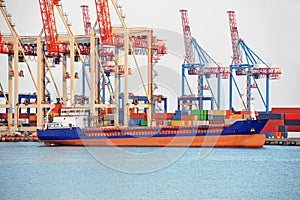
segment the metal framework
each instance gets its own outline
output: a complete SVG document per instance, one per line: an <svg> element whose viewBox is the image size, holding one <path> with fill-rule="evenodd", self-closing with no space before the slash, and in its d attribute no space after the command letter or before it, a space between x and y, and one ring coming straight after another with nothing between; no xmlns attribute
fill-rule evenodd
<svg viewBox="0 0 300 200"><path fill-rule="evenodd" d="M221 94L220 90L221 86L221 79L228 79L230 71L229 72L229 67L222 67L203 49L191 35L187 10L180 10L181 14L182 23L183 29L185 50L186 52L185 61L182 65L182 96L186 95L185 90L186 84L191 95L192 92L188 78L186 75L186 70L188 71L188 75L198 75L198 81L197 90L198 90L197 97L204 97L204 91L209 90L212 97L213 101L218 109L220 109L220 104ZM217 86L217 90L215 93L209 81L213 74L218 78ZM197 98L198 105L198 109L203 109L203 103L206 98ZM198 60L196 62L195 58L194 51L196 52Z"/></svg>
<svg viewBox="0 0 300 200"><path fill-rule="evenodd" d="M230 29L232 38L232 51L233 49L232 64L231 63L230 68L229 95L229 109L233 109L233 88L235 87L242 102L245 110L250 111L251 107L251 101L254 100L253 94L254 90L258 90L259 97L265 108L265 112L269 112L269 101L270 85L269 80L276 80L280 79L281 73L281 68L273 68L268 64L261 59L257 54L246 45L244 41L238 38L236 22L235 13L234 11L228 11ZM242 92L241 85L239 85L235 79L234 74L238 77L246 77L246 103L242 97ZM265 79L265 91L264 94L259 84L258 79ZM243 53L245 58L242 57Z"/></svg>

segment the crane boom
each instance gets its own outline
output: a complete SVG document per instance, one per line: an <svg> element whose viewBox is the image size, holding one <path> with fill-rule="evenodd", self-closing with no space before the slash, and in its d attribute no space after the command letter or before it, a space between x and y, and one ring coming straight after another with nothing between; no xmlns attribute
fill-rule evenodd
<svg viewBox="0 0 300 200"><path fill-rule="evenodd" d="M233 59L234 64L237 65L241 64L243 62L242 60L242 56L240 47L239 42L240 38L239 37L237 25L235 11L227 11L229 17L229 21L231 36L232 43Z"/></svg>
<svg viewBox="0 0 300 200"><path fill-rule="evenodd" d="M191 32L190 28L188 15L187 10L180 10L181 14L182 21L182 25L184 37L185 53L186 53L185 57L187 64L193 64L195 60L194 56L193 51L191 40L192 40Z"/></svg>
<svg viewBox="0 0 300 200"><path fill-rule="evenodd" d="M100 34L100 38L102 43L111 43L113 34L112 33L112 28L111 24L110 13L108 4L108 0L95 0L96 9L97 13L97 17L99 28Z"/></svg>
<svg viewBox="0 0 300 200"><path fill-rule="evenodd" d="M90 21L89 8L87 5L83 5L81 6L82 10L83 19L84 27L85 35L90 35L91 23Z"/></svg>
<svg viewBox="0 0 300 200"><path fill-rule="evenodd" d="M42 18L42 22L45 36L45 39L48 53L49 52L54 52L59 53L59 47L58 36L55 19L54 12L54 4L59 2L56 0L39 0L40 9Z"/></svg>

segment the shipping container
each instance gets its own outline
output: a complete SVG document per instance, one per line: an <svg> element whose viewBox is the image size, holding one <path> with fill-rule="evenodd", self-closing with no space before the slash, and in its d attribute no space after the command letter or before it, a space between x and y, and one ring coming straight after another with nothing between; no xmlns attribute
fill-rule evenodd
<svg viewBox="0 0 300 200"><path fill-rule="evenodd" d="M184 120L186 121L183 121L185 126L191 126L192 125L192 121L188 120Z"/></svg>
<svg viewBox="0 0 300 200"><path fill-rule="evenodd" d="M193 115L182 115L181 118L181 120L189 120L194 121L192 120L197 120L197 116Z"/></svg>
<svg viewBox="0 0 300 200"><path fill-rule="evenodd" d="M140 122L140 126L147 126L148 124L147 120L142 119Z"/></svg>
<svg viewBox="0 0 300 200"><path fill-rule="evenodd" d="M201 111L202 110L191 110L191 115L200 115Z"/></svg>
<svg viewBox="0 0 300 200"><path fill-rule="evenodd" d="M300 137L300 131L296 132L288 132L288 138L295 138L299 139Z"/></svg>
<svg viewBox="0 0 300 200"><path fill-rule="evenodd" d="M109 121L114 120L114 115L112 114L107 114L106 116L105 114L104 121Z"/></svg>
<svg viewBox="0 0 300 200"><path fill-rule="evenodd" d="M171 122L171 126L184 126L184 121L178 120L172 120Z"/></svg>
<svg viewBox="0 0 300 200"><path fill-rule="evenodd" d="M209 120L210 124L224 124L224 120L210 120L210 122Z"/></svg>
<svg viewBox="0 0 300 200"><path fill-rule="evenodd" d="M164 120L163 123L164 126L171 126L172 124L170 120Z"/></svg>
<svg viewBox="0 0 300 200"><path fill-rule="evenodd" d="M108 120L110 121L103 121L103 126L113 126L114 125L114 121L112 120Z"/></svg>
<svg viewBox="0 0 300 200"><path fill-rule="evenodd" d="M175 113L175 115L188 115L189 114L188 111L186 111L176 110Z"/></svg>
<svg viewBox="0 0 300 200"><path fill-rule="evenodd" d="M297 108L272 108L272 113L300 113L300 109L299 107Z"/></svg>
<svg viewBox="0 0 300 200"><path fill-rule="evenodd" d="M300 120L285 120L284 124L290 126L300 126Z"/></svg>
<svg viewBox="0 0 300 200"><path fill-rule="evenodd" d="M145 119L146 121L147 117L147 113L131 113L130 116L132 119Z"/></svg>
<svg viewBox="0 0 300 200"><path fill-rule="evenodd" d="M258 117L260 119L284 119L284 114L276 113L267 113L269 114L260 113Z"/></svg>
<svg viewBox="0 0 300 200"><path fill-rule="evenodd" d="M139 126L140 125L140 121L144 119L142 119L133 118L129 120L129 125L132 126Z"/></svg>
<svg viewBox="0 0 300 200"><path fill-rule="evenodd" d="M226 110L213 110L213 115L216 116L226 116Z"/></svg>
<svg viewBox="0 0 300 200"><path fill-rule="evenodd" d="M209 125L209 121L193 121L192 124L194 126L200 126L205 125Z"/></svg>
<svg viewBox="0 0 300 200"><path fill-rule="evenodd" d="M230 119L243 119L243 115L241 114L234 114L230 116Z"/></svg>
<svg viewBox="0 0 300 200"><path fill-rule="evenodd" d="M174 115L173 117L172 115L172 120L181 120L181 116L179 115Z"/></svg>
<svg viewBox="0 0 300 200"><path fill-rule="evenodd" d="M278 126L278 131L281 132L287 132L288 131L288 127L286 126Z"/></svg>
<svg viewBox="0 0 300 200"><path fill-rule="evenodd" d="M285 116L285 120L300 120L300 113L286 113Z"/></svg>
<svg viewBox="0 0 300 200"><path fill-rule="evenodd" d="M288 132L300 132L300 126L287 126Z"/></svg>

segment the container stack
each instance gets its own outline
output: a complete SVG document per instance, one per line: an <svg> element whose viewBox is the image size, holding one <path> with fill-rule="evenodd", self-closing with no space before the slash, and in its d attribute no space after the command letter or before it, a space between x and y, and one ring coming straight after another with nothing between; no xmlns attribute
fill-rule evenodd
<svg viewBox="0 0 300 200"><path fill-rule="evenodd" d="M114 114L106 114L103 121L103 126L113 126L114 124Z"/></svg>
<svg viewBox="0 0 300 200"><path fill-rule="evenodd" d="M130 113L130 117L129 126L147 126L147 113Z"/></svg>
<svg viewBox="0 0 300 200"><path fill-rule="evenodd" d="M154 113L152 116L156 123L156 125L160 126L164 125L165 126L171 126L171 121L174 114L175 113Z"/></svg>
<svg viewBox="0 0 300 200"><path fill-rule="evenodd" d="M288 135L299 135L300 138L300 108L272 108L271 112L267 114L259 114L259 118L262 119L269 119L269 120L266 125L262 131L262 133L266 134L267 139L268 138L286 138L290 136Z"/></svg>

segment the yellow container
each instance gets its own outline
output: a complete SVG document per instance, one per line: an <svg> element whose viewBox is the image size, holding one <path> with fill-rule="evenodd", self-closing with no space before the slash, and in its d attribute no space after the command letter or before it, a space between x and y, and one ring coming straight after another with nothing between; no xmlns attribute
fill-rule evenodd
<svg viewBox="0 0 300 200"><path fill-rule="evenodd" d="M183 126L184 125L184 121L178 120L172 120L171 123L172 126Z"/></svg>
<svg viewBox="0 0 300 200"><path fill-rule="evenodd" d="M226 116L226 112L228 111L225 110L213 110L213 115L224 116Z"/></svg>

